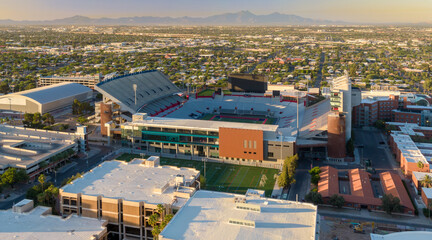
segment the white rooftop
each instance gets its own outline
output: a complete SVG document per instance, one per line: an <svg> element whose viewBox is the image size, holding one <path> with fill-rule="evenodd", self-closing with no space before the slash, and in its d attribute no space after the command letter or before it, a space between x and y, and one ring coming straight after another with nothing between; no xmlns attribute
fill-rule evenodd
<svg viewBox="0 0 432 240"><path fill-rule="evenodd" d="M422 188L422 190L424 193L426 197L426 198L431 199L432 199L432 188Z"/></svg>
<svg viewBox="0 0 432 240"><path fill-rule="evenodd" d="M427 160L413 141L410 136L399 132L392 132L391 135L398 148L403 156L408 162L412 162L416 163L420 161L424 163L424 164L428 164Z"/></svg>
<svg viewBox="0 0 432 240"><path fill-rule="evenodd" d="M64 219L59 216L49 215L44 215L45 213L50 212L50 208L39 206L26 213L17 213L10 210L0 211L0 239L22 239L31 240L35 239L52 240L88 240L93 239L93 235L98 235L104 231L105 231L105 220L100 220L72 215Z"/></svg>
<svg viewBox="0 0 432 240"><path fill-rule="evenodd" d="M432 173L422 172L413 171L412 173L415 177L417 180L422 180L426 175L430 175L428 176L432 177Z"/></svg>
<svg viewBox="0 0 432 240"><path fill-rule="evenodd" d="M197 239L215 240L224 239L249 239L291 239L299 240L306 239L310 240L316 238L317 207L313 205L305 203L296 203L291 201L265 198L226 193L201 190L196 193L174 217L160 235L160 239L186 239L190 240ZM261 211L256 211L236 208L235 198L246 198L246 205L241 206L251 207ZM255 224L255 227L238 225L229 222L230 219Z"/></svg>
<svg viewBox="0 0 432 240"><path fill-rule="evenodd" d="M432 239L432 232L420 231L407 231L403 232L398 232L385 235L373 234L372 232L370 236L372 240L404 240L409 239L424 240L428 240Z"/></svg>
<svg viewBox="0 0 432 240"><path fill-rule="evenodd" d="M181 168L169 166L159 166L153 167L144 165L146 159L135 159L128 163L121 161L111 161L105 162L71 183L63 187L61 191L69 193L81 193L84 195L97 196L101 195L106 198L120 199L121 198L128 201L144 202L152 204L172 204L174 197L176 180L176 176L180 174L184 176L186 186L194 182L199 175L199 171L191 168ZM187 189L183 189L185 192Z"/></svg>
<svg viewBox="0 0 432 240"><path fill-rule="evenodd" d="M278 129L277 125L262 124L244 123L235 122L215 121L202 120L188 119L168 118L156 117L147 117L146 119L138 121L124 123L123 125L127 128L127 126L142 125L150 126L178 128L184 128L204 130L211 131L218 131L220 127L230 128L247 129L269 131L274 132Z"/></svg>

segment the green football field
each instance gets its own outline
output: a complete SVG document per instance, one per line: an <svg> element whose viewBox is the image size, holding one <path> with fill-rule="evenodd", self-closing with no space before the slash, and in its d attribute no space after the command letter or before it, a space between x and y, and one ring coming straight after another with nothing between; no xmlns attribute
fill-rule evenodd
<svg viewBox="0 0 432 240"><path fill-rule="evenodd" d="M262 168L258 167L237 165L208 162L206 164L206 185L205 189L210 190L243 194L250 188L265 190L266 196L270 197L275 183L275 177L278 172L278 169ZM199 170L204 177L204 163L199 161L165 158L161 158L161 165L168 165L182 167L190 167ZM117 160L129 161L134 158L140 158L140 155L128 154L124 154L117 158Z"/></svg>

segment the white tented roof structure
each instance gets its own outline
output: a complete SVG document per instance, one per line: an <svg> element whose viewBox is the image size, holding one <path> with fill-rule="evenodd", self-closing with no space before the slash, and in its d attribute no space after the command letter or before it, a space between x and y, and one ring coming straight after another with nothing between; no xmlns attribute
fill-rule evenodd
<svg viewBox="0 0 432 240"><path fill-rule="evenodd" d="M99 83L94 88L101 93L107 98L121 106L122 109L131 113L144 112L152 114L164 109L182 99L176 94L182 91L173 84L170 79L159 71L154 70L150 71L138 72L108 79ZM136 86L136 95L135 92L134 86Z"/></svg>
<svg viewBox="0 0 432 240"><path fill-rule="evenodd" d="M33 113L38 112L42 113L51 112L62 108L71 106L74 99L78 99L80 101L86 101L91 99L93 95L92 89L77 83L61 83L52 85L4 95L0 97L0 109L17 111L29 113Z"/></svg>

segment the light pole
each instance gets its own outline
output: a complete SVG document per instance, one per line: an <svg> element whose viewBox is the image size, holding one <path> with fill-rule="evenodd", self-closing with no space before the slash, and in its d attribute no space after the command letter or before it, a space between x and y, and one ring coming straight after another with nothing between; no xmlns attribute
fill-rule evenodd
<svg viewBox="0 0 432 240"><path fill-rule="evenodd" d="M8 98L10 105L10 112L11 110L11 98Z"/></svg>
<svg viewBox="0 0 432 240"><path fill-rule="evenodd" d="M296 120L297 124L297 137L299 134L299 96L300 92L298 90L297 95L297 122Z"/></svg>

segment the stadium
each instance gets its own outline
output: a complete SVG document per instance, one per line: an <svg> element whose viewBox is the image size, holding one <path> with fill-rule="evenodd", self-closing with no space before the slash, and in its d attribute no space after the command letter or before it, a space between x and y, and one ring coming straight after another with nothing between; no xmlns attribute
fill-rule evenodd
<svg viewBox="0 0 432 240"><path fill-rule="evenodd" d="M189 96L176 87L168 78L158 71L144 71L106 80L96 85L95 89L102 93L104 101L100 103L99 117L101 121L101 132L111 138L121 138L123 143L131 147L151 153L162 153L177 156L204 157L222 159L226 161L243 162L275 163L279 167L282 159L297 153L303 148L310 152L323 152L327 142L321 138L327 127L327 116L331 106L327 99L312 105L310 101L312 96L302 91L284 88L279 91L265 89L254 89L250 92L237 92L233 89L225 91L209 89ZM240 84L236 83L237 89Z"/></svg>

